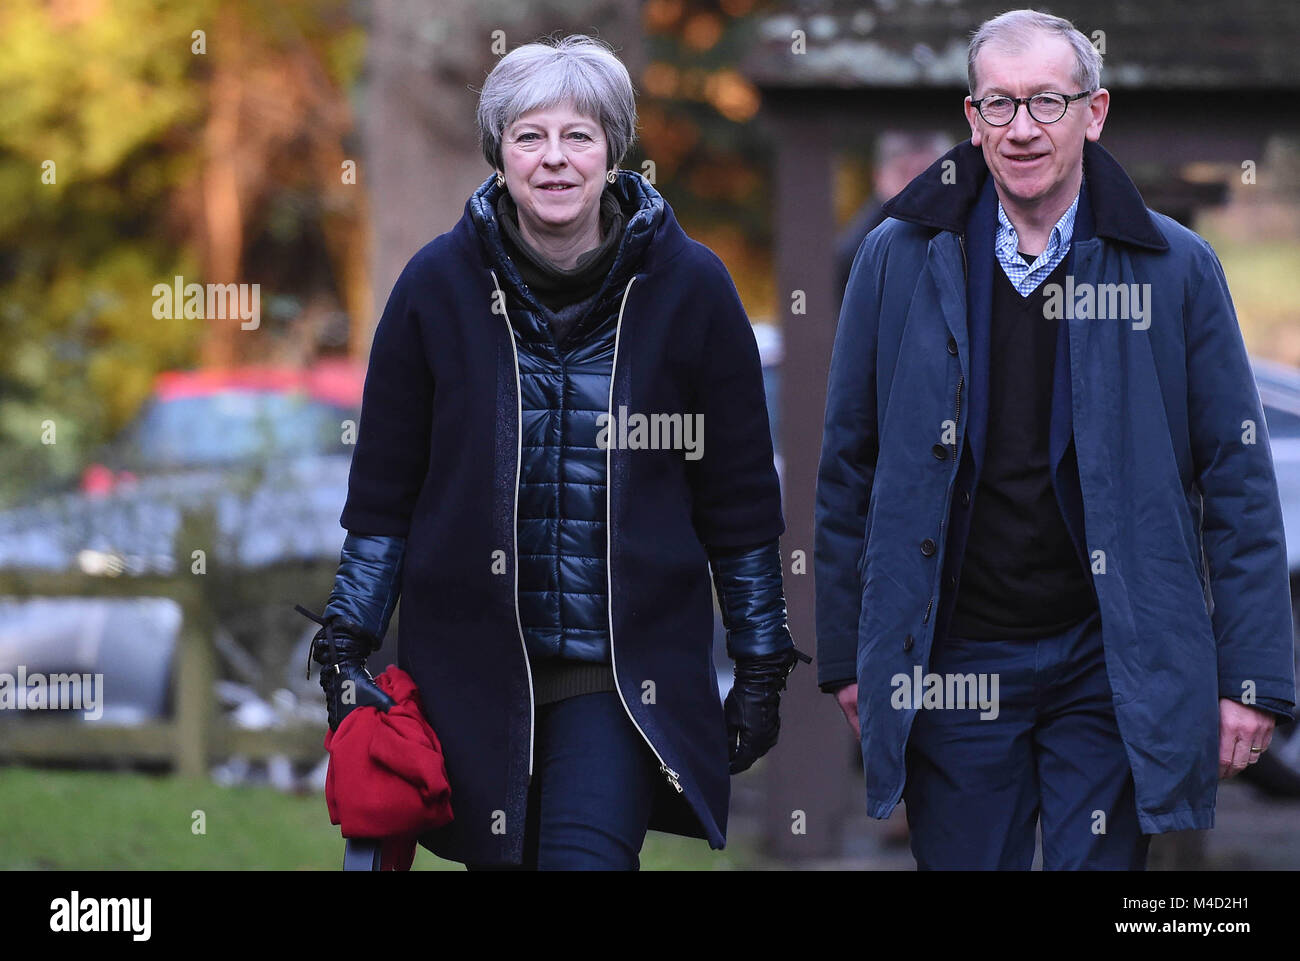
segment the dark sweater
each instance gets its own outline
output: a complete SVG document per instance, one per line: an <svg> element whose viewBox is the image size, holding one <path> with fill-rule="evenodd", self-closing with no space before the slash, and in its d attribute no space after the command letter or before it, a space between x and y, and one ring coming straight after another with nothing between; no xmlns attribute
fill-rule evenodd
<svg viewBox="0 0 1300 961"><path fill-rule="evenodd" d="M1066 260L1027 297L1020 296L1001 268L996 266L992 304L988 430L985 457L972 507L970 534L963 560L949 634L969 638L1035 638L1060 633L1097 608L1090 578L1078 555L1060 509L1051 480L1049 440L1053 374L1059 322L1043 318L1046 285L1065 283Z"/></svg>

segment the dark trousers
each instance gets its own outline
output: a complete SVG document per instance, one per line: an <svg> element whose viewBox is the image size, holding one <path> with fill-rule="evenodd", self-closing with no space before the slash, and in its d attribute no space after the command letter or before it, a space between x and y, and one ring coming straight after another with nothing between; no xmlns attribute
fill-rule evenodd
<svg viewBox="0 0 1300 961"><path fill-rule="evenodd" d="M522 865L488 868L470 864L468 870L639 870L639 853L647 832L654 790L659 777L657 760L628 717L616 692L601 692L576 696L538 707L536 715L534 770L529 792Z"/></svg>
<svg viewBox="0 0 1300 961"><path fill-rule="evenodd" d="M997 717L982 720L980 707L917 710L907 747L904 802L918 869L1030 869L1035 854L1035 824L1041 820L1044 869L1144 870L1150 838L1139 830L1131 767L1117 728L1103 654L1099 613L1061 634L1036 640L995 640L948 637L937 643L928 672L941 676L972 673L998 676Z"/></svg>

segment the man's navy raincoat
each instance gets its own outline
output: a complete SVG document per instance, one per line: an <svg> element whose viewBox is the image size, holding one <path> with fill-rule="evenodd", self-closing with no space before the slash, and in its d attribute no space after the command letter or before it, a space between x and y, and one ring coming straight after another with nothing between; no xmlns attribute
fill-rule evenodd
<svg viewBox="0 0 1300 961"><path fill-rule="evenodd" d="M1119 164L1098 143L1085 142L1083 191L1068 268L1074 287L1058 341L1050 449L1057 500L1098 595L1107 668L1119 727L1133 769L1140 825L1145 833L1213 827L1218 765L1219 697L1245 700L1290 718L1295 700L1291 610L1283 528L1272 459L1260 401L1220 264L1206 241L1169 218L1149 210ZM889 218L866 238L857 254L841 312L830 375L816 509L816 558L819 682L856 679L869 816L887 818L903 791L905 746L915 710L891 708L892 676L926 670L932 646L950 614L983 449L996 194L980 149L965 141L944 156L885 207ZM1118 284L1145 299L1145 318L1121 309Z"/></svg>

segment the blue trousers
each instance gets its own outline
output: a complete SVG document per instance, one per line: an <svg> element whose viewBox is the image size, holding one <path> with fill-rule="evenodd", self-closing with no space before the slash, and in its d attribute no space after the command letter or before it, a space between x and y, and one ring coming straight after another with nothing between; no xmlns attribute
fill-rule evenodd
<svg viewBox="0 0 1300 961"><path fill-rule="evenodd" d="M654 791L659 778L657 760L623 708L617 692L601 692L576 696L538 707L535 720L534 770L529 789L522 864L491 868L470 864L468 870L639 870L639 853L647 833Z"/></svg>
<svg viewBox="0 0 1300 961"><path fill-rule="evenodd" d="M1139 830L1131 767L1117 727L1104 660L1099 612L1063 633L1035 640L987 640L949 636L936 643L928 672L939 676L981 674L998 679L997 717L982 718L980 707L917 710L906 750L906 779L903 797L918 869L1030 869L1034 858L1036 823L1041 821L1044 869L1145 870L1150 837Z"/></svg>

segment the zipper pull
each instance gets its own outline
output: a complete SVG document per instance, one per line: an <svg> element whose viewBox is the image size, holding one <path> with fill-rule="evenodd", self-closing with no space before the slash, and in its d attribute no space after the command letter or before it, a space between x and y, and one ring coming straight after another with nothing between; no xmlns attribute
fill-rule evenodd
<svg viewBox="0 0 1300 961"><path fill-rule="evenodd" d="M671 785L679 794L683 793L683 789L678 779L678 773L661 763L659 770L664 774Z"/></svg>

